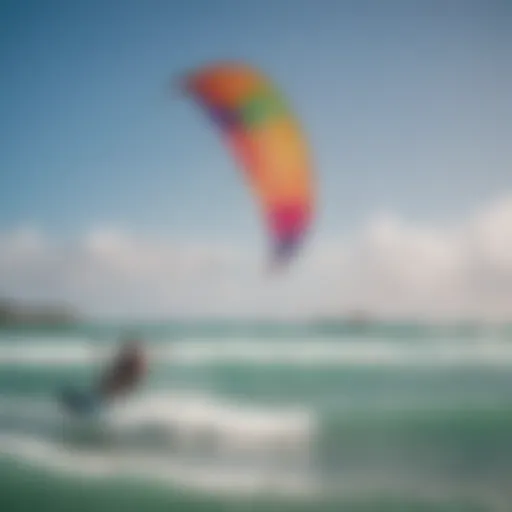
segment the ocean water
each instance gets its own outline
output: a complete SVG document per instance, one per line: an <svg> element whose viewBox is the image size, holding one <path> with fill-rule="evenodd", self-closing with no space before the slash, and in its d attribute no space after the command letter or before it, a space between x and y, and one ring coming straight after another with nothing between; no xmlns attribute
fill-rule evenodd
<svg viewBox="0 0 512 512"><path fill-rule="evenodd" d="M278 325L225 322L215 323L138 325L138 331L145 336L151 372L138 393L84 421L73 418L60 409L55 397L60 387L68 384L86 386L93 382L116 348L116 338L128 325L90 325L58 330L0 330L0 511L217 511L277 510L282 511L512 511L512 332L510 327L375 325L362 328L339 324Z"/></svg>

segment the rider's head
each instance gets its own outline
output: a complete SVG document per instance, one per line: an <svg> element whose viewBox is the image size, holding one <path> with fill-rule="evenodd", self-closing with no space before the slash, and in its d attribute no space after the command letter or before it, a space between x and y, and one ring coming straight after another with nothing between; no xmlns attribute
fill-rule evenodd
<svg viewBox="0 0 512 512"><path fill-rule="evenodd" d="M121 349L123 353L130 353L139 352L142 347L142 341L140 337L133 333L130 333L122 338L122 349Z"/></svg>

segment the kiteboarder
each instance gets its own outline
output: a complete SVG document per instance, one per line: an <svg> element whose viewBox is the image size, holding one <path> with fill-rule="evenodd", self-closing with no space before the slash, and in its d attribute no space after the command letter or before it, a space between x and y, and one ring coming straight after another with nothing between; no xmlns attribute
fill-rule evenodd
<svg viewBox="0 0 512 512"><path fill-rule="evenodd" d="M133 392L147 373L147 365L141 342L137 337L130 337L125 339L117 355L111 365L104 371L97 384L89 391L84 391L72 386L65 386L58 392L58 400L67 411L74 414L85 415L93 414L101 409L111 401Z"/></svg>
<svg viewBox="0 0 512 512"><path fill-rule="evenodd" d="M144 377L147 371L147 364L140 340L136 337L129 337L123 343L118 353L111 366L105 371L98 384L97 390L100 397L104 399L113 399L127 394L136 388Z"/></svg>

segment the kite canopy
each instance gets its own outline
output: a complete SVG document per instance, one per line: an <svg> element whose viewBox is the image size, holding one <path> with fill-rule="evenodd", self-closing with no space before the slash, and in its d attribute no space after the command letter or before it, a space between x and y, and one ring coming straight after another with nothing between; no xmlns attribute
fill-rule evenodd
<svg viewBox="0 0 512 512"><path fill-rule="evenodd" d="M221 131L237 162L244 172L257 198L273 241L273 263L279 265L288 261L297 250L310 224L313 211L313 192L308 149L298 124L280 93L262 73L247 65L236 63L221 63L201 68L184 77L184 88L206 111Z"/></svg>

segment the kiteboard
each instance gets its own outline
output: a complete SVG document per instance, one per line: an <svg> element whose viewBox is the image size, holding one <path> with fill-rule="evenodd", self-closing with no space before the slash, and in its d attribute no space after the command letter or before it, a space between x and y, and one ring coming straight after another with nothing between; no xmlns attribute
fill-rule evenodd
<svg viewBox="0 0 512 512"><path fill-rule="evenodd" d="M57 399L61 407L67 412L76 416L90 416L100 413L104 406L103 399L92 391L87 391L72 387L64 387L58 392Z"/></svg>

